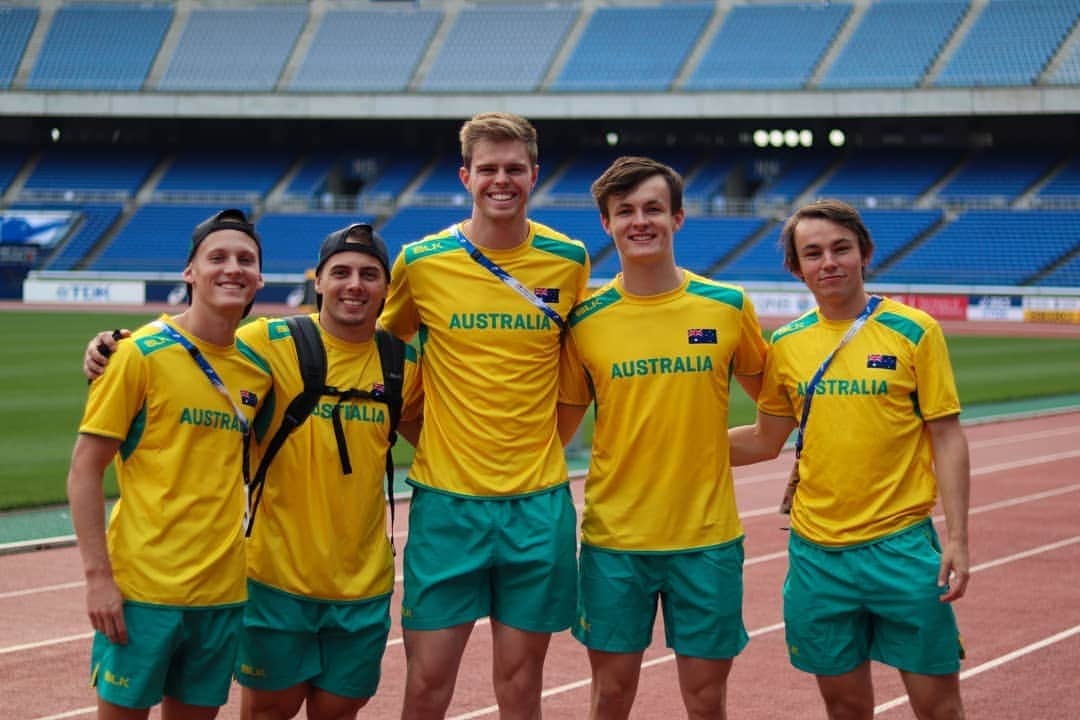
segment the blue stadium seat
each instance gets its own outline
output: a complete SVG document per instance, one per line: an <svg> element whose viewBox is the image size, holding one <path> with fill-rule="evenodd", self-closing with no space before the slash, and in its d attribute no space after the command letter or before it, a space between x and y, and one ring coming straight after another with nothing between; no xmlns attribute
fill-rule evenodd
<svg viewBox="0 0 1080 720"><path fill-rule="evenodd" d="M268 150L243 150L213 151L204 150L190 151L178 156L162 177L155 190L155 196L186 196L193 197L217 194L233 197L238 196L264 196L282 176L289 165L291 154L284 150Z"/></svg>
<svg viewBox="0 0 1080 720"><path fill-rule="evenodd" d="M61 6L55 14L27 83L27 88L35 90L140 90L172 20L173 8L162 5L130 5L117 3L104 5L78 4Z"/></svg>
<svg viewBox="0 0 1080 720"><path fill-rule="evenodd" d="M816 193L821 197L835 197L860 204L872 200L880 202L911 202L924 193L950 169L959 160L955 153L943 151L939 152L914 150L875 150L858 152L847 159Z"/></svg>
<svg viewBox="0 0 1080 720"><path fill-rule="evenodd" d="M779 245L779 239L782 223L776 225L718 269L715 275L717 279L738 284L757 281L781 282L794 280L793 276L783 268L783 253Z"/></svg>
<svg viewBox="0 0 1080 720"><path fill-rule="evenodd" d="M27 154L25 148L15 147L0 147L0 194L3 194L22 168L26 160Z"/></svg>
<svg viewBox="0 0 1080 720"><path fill-rule="evenodd" d="M666 90L670 88L714 11L713 4L668 4L658 7L597 7L572 53L551 87L552 91L621 91Z"/></svg>
<svg viewBox="0 0 1080 720"><path fill-rule="evenodd" d="M121 216L124 207L119 204L92 204L54 205L26 204L20 203L17 207L24 209L57 210L75 211L81 215L81 219L76 227L75 232L59 250L46 261L42 269L55 270L71 270L76 269L89 250L93 248L103 235Z"/></svg>
<svg viewBox="0 0 1080 720"><path fill-rule="evenodd" d="M1078 254L1049 273L1044 277L1034 284L1038 286L1061 287L1069 287L1076 288L1080 287L1080 254Z"/></svg>
<svg viewBox="0 0 1080 720"><path fill-rule="evenodd" d="M701 61L683 88L687 90L764 89L798 89L804 87L850 13L852 5L843 3L789 5L736 5L731 8Z"/></svg>
<svg viewBox="0 0 1080 720"><path fill-rule="evenodd" d="M404 206L384 223L379 231L386 242L392 257L396 256L403 245L420 240L425 236L442 230L457 222L467 219L470 214L470 207Z"/></svg>
<svg viewBox="0 0 1080 720"><path fill-rule="evenodd" d="M609 150L584 151L572 158L562 174L555 178L546 190L547 199L552 203L594 206L590 186L616 158L622 155L635 155L644 152L628 148L614 148ZM669 165L681 174L686 174L695 158L692 153L678 150L664 150L644 153Z"/></svg>
<svg viewBox="0 0 1080 720"><path fill-rule="evenodd" d="M404 191L416 178L427 163L427 159L420 156L407 153L395 153L381 159L380 173L374 182L364 188L360 196L364 200L387 203L397 203Z"/></svg>
<svg viewBox="0 0 1080 720"><path fill-rule="evenodd" d="M1047 81L1052 84L1059 85L1080 85L1080 44L1074 44L1068 54L1054 73L1049 77Z"/></svg>
<svg viewBox="0 0 1080 720"><path fill-rule="evenodd" d="M577 7L536 5L532 6L466 7L458 15L420 87L424 91L454 92L477 91L526 92L537 88L579 12Z"/></svg>
<svg viewBox="0 0 1080 720"><path fill-rule="evenodd" d="M928 284L969 284L1011 286L1020 285L1080 245L1080 212L1029 211L970 211L962 213L953 221L929 236L927 240L874 278L882 282Z"/></svg>
<svg viewBox="0 0 1080 720"><path fill-rule="evenodd" d="M1080 0L990 0L972 26L968 34L935 81L935 85L945 87L983 86L1011 86L1032 84L1080 17Z"/></svg>
<svg viewBox="0 0 1080 720"><path fill-rule="evenodd" d="M0 90L10 87L38 17L38 9L31 7L20 7L0 6Z"/></svg>
<svg viewBox="0 0 1080 720"><path fill-rule="evenodd" d="M753 198L756 202L769 203L784 203L792 201L806 191L809 186L819 178L834 159L831 154L823 152L797 150L799 151L769 153L754 156L749 174L752 179L759 184Z"/></svg>
<svg viewBox="0 0 1080 720"><path fill-rule="evenodd" d="M104 193L125 197L134 195L152 170L158 156L154 151L128 147L98 146L66 146L54 145L44 149L24 188L35 193L69 193L74 197L87 192L97 194Z"/></svg>
<svg viewBox="0 0 1080 720"><path fill-rule="evenodd" d="M313 41L288 89L299 91L339 92L397 92L406 90L442 18L441 11L408 7L404 9L353 10L331 9L326 12Z"/></svg>
<svg viewBox="0 0 1080 720"><path fill-rule="evenodd" d="M536 207L529 210L530 218L584 243L591 259L595 261L600 255L613 250L611 238L605 233L602 227L598 210L593 208L562 208Z"/></svg>
<svg viewBox="0 0 1080 720"><path fill-rule="evenodd" d="M267 213L258 219L256 224L263 244L263 273L301 273L317 265L319 250L322 240L331 232L356 223L374 223L371 216L354 213Z"/></svg>
<svg viewBox="0 0 1080 720"><path fill-rule="evenodd" d="M1012 152L989 151L968 162L937 194L937 198L954 201L995 198L1010 201L1015 199L1046 173L1057 158L1050 153L1035 151Z"/></svg>
<svg viewBox="0 0 1080 720"><path fill-rule="evenodd" d="M859 88L892 88L917 87L966 12L969 0L896 0L871 4L853 34L845 44L820 84L822 89Z"/></svg>
<svg viewBox="0 0 1080 720"><path fill-rule="evenodd" d="M254 91L269 91L274 89L307 18L307 6L233 9L193 9L158 88L173 91L224 91L231 90Z"/></svg>
<svg viewBox="0 0 1080 720"><path fill-rule="evenodd" d="M139 208L113 239L91 263L87 269L101 271L150 272L174 272L178 274L183 270L190 247L191 234L195 226L222 209L222 205L194 205L148 204ZM241 206L241 211L250 212L250 208Z"/></svg>
<svg viewBox="0 0 1080 720"><path fill-rule="evenodd" d="M1039 200L1050 200L1070 198L1076 200L1080 200L1080 157L1074 157L1038 191L1037 196Z"/></svg>

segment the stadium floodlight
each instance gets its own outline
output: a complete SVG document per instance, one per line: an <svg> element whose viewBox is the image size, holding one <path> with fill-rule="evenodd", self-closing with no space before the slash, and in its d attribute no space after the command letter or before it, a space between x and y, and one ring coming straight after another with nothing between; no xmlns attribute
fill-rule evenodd
<svg viewBox="0 0 1080 720"><path fill-rule="evenodd" d="M774 147L782 147L784 143L784 133L780 130L776 129L769 132L769 138L770 144Z"/></svg>
<svg viewBox="0 0 1080 720"><path fill-rule="evenodd" d="M812 147L813 143L813 134L811 130L807 129L804 129L799 132L799 144L803 147Z"/></svg>
<svg viewBox="0 0 1080 720"><path fill-rule="evenodd" d="M799 142L799 132L793 129L789 129L784 132L784 141L786 146L793 148L798 146Z"/></svg>
<svg viewBox="0 0 1080 720"><path fill-rule="evenodd" d="M828 138L831 145L835 147L842 147L846 142L846 135L841 129L834 129L829 132Z"/></svg>
<svg viewBox="0 0 1080 720"><path fill-rule="evenodd" d="M753 137L753 141L754 145L760 148L763 148L767 146L769 141L769 132L763 129L754 130Z"/></svg>
<svg viewBox="0 0 1080 720"><path fill-rule="evenodd" d="M608 145L612 147L616 146L619 142L620 138L618 132L607 132L605 138Z"/></svg>
<svg viewBox="0 0 1080 720"><path fill-rule="evenodd" d="M59 142L61 138L61 131L58 127L53 127L50 131L50 137L53 143Z"/></svg>

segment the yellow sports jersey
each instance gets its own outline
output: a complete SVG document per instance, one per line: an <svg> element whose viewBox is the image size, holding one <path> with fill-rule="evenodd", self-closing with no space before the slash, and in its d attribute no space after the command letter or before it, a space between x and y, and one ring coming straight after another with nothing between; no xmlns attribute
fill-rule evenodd
<svg viewBox="0 0 1080 720"><path fill-rule="evenodd" d="M566 464L556 425L560 330L545 314L466 254L449 228L405 247L395 262L389 298L381 318L382 325L405 340L419 333L424 394L423 427L409 482L461 496L504 497L535 493L566 482ZM584 295L589 271L589 259L583 244L530 220L528 240L514 249L481 251L565 318L576 301Z"/></svg>
<svg viewBox="0 0 1080 720"><path fill-rule="evenodd" d="M270 464L248 545L248 576L255 580L299 596L338 601L364 599L389 593L393 585L393 562L386 521L385 464L390 424L387 404L365 398L344 402L339 410L353 472L344 475L333 428L332 411L337 399L325 395L307 420L292 432ZM241 328L237 335L270 363L277 407L262 444L253 452L253 469L281 422L286 406L303 388L293 337L284 319L259 319ZM348 343L319 329L327 354L327 386L370 391L384 381L376 342ZM405 384L412 385L416 374L415 354L406 347Z"/></svg>
<svg viewBox="0 0 1080 720"><path fill-rule="evenodd" d="M839 350L815 392L804 437L799 484L791 514L792 529L809 541L830 546L843 546L877 539L929 516L937 498L930 439L925 422L961 412L946 344L939 324L927 314L886 298L849 343ZM807 385L826 356L837 346L852 321L832 322L814 310L776 331L758 404L760 412L800 419Z"/></svg>
<svg viewBox="0 0 1080 720"><path fill-rule="evenodd" d="M242 471L243 435L232 404L216 389L185 348L151 323L137 330L130 340L120 342L107 371L92 383L79 432L121 440L116 465L120 496L112 512L106 533L115 582L127 600L186 607L213 606L243 602L246 598L243 523L245 499ZM166 315L159 320L169 324L197 347L221 379L236 405L250 423L272 390L268 365L241 341L226 347L213 345L182 332Z"/></svg>
<svg viewBox="0 0 1080 720"><path fill-rule="evenodd" d="M762 373L767 349L752 304L741 288L715 282L688 272L679 288L657 296L633 296L623 288L621 275L574 309L571 319L572 346L587 373L598 403L582 524L582 544L621 551L681 551L718 545L740 537L744 533L736 510L727 434L731 374L750 375ZM592 395L583 372L574 373L572 363L562 377L561 399L569 404L588 404Z"/></svg>

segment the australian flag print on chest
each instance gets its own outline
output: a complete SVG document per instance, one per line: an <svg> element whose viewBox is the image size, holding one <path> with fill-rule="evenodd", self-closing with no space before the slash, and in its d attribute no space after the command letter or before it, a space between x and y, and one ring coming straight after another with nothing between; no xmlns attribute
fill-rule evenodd
<svg viewBox="0 0 1080 720"><path fill-rule="evenodd" d="M872 354L868 354L867 359L866 368L877 369L895 370L897 365L897 359L895 355Z"/></svg>
<svg viewBox="0 0 1080 720"><path fill-rule="evenodd" d="M556 304L559 302L559 298L560 292L559 288L535 288L534 293L539 299L547 303Z"/></svg>
<svg viewBox="0 0 1080 720"><path fill-rule="evenodd" d="M717 332L715 328L692 328L687 331L689 344L717 344Z"/></svg>

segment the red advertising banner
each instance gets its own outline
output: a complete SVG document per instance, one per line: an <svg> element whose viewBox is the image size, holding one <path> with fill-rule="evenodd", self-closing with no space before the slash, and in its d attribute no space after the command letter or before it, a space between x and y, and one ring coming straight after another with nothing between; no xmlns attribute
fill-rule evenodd
<svg viewBox="0 0 1080 720"><path fill-rule="evenodd" d="M948 320L967 320L968 299L967 295L937 295L903 294L891 296L895 299L916 308L923 310L939 321Z"/></svg>

